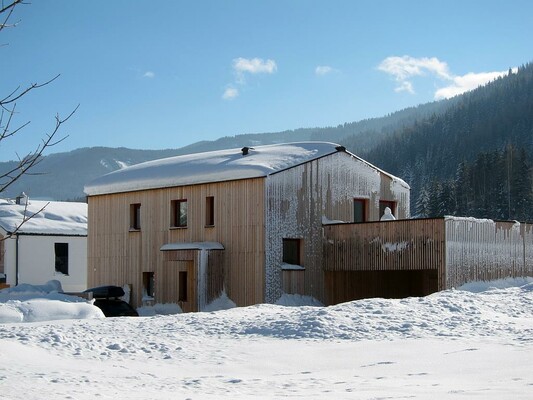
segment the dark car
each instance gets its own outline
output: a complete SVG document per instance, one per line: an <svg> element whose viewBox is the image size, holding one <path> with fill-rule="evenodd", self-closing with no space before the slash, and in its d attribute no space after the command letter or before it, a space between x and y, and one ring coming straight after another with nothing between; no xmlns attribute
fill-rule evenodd
<svg viewBox="0 0 533 400"><path fill-rule="evenodd" d="M128 303L120 299L125 294L123 289L118 286L100 286L102 287L91 288L84 291L86 293L91 292L94 300L94 305L100 308L106 317L129 316L138 316L137 311Z"/></svg>

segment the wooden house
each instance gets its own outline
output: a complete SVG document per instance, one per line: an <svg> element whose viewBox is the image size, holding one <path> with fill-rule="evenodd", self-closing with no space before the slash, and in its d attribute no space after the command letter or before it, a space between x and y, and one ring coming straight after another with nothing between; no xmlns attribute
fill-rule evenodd
<svg viewBox="0 0 533 400"><path fill-rule="evenodd" d="M0 276L6 285L13 286L24 283L39 285L51 280L59 280L64 291L75 292L84 291L87 287L87 203L82 203L30 200L23 194L14 201L0 199Z"/></svg>
<svg viewBox="0 0 533 400"><path fill-rule="evenodd" d="M138 306L147 301L161 303L179 303L185 311L201 310L224 291L239 306L275 301L285 292L312 296L326 303L325 269L323 263L323 225L336 221L353 222L378 221L388 206L399 219L409 218L409 186L401 180L381 170L335 144L319 142L306 142L217 151L180 156L135 165L100 177L86 186L89 210L88 237L88 286L131 284L133 305Z"/></svg>

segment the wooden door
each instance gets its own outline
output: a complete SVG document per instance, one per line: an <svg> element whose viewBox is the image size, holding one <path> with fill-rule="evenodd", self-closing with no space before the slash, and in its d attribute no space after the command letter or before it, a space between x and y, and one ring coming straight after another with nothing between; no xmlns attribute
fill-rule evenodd
<svg viewBox="0 0 533 400"><path fill-rule="evenodd" d="M194 261L189 260L185 261L166 261L163 276L160 280L160 293L156 293L157 301L165 303L178 303L184 312L197 311L197 276Z"/></svg>

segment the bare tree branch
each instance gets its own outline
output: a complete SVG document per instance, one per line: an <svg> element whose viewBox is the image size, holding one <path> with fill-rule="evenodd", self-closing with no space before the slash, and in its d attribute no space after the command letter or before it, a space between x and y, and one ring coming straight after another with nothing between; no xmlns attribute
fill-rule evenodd
<svg viewBox="0 0 533 400"><path fill-rule="evenodd" d="M51 203L47 202L46 204L37 211L35 212L28 213L28 203L25 204L24 212L23 213L23 217L20 223L16 226L14 230L10 232L6 232L8 234L0 238L0 242L10 238L18 233L24 224L45 210L45 208Z"/></svg>
<svg viewBox="0 0 533 400"><path fill-rule="evenodd" d="M31 169L37 165L42 161L44 151L50 147L54 146L66 139L69 136L57 137L58 132L63 124L70 119L79 107L79 105L64 118L60 118L58 113L55 118L55 127L41 139L41 143L36 146L34 150L21 158L17 154L18 160L15 166L6 172L0 174L0 194L3 192L24 175L37 175L40 173L32 173ZM5 96L0 98L0 145L2 141L12 137L17 134L31 122L28 121L12 129L15 114L17 113L17 101L21 99L32 91L43 87L56 80L60 76L59 74L47 81L42 83L33 83L26 87L19 86ZM17 5L24 4L23 0L9 0L5 6L4 0L0 0L0 32L6 28L16 26L17 23L11 25L9 22ZM28 203L26 203L22 219L16 229L5 238L10 237L17 233L25 223L43 211L47 207L48 203L36 212L30 213L28 209Z"/></svg>
<svg viewBox="0 0 533 400"><path fill-rule="evenodd" d="M20 89L20 86L18 87L8 95L2 99L0 99L0 105L5 109L5 105L15 102L29 92L35 89L40 88L49 84L58 78L61 75L59 74L51 79L45 82L40 84L38 83L34 83L29 86L18 93Z"/></svg>
<svg viewBox="0 0 533 400"><path fill-rule="evenodd" d="M24 158L19 158L18 165L0 176L0 192L3 192L23 175L28 174L28 170L32 168L41 162L44 150L48 148L56 145L66 139L69 136L65 136L59 139L56 139L56 135L62 124L69 120L79 107L79 104L68 116L62 119L57 114L55 127L51 133L48 133L34 151L28 154Z"/></svg>
<svg viewBox="0 0 533 400"><path fill-rule="evenodd" d="M22 0L13 0L12 2L5 6L3 6L3 1L2 3L2 7L0 10L0 15L7 13L2 23L0 23L0 30L1 32L4 28L11 27L15 26L17 24L8 25L8 22L17 4L23 4Z"/></svg>

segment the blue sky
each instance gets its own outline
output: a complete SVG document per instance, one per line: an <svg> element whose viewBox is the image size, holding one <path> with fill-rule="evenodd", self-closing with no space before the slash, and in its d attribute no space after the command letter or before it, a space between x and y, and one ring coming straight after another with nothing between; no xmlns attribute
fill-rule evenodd
<svg viewBox="0 0 533 400"><path fill-rule="evenodd" d="M245 133L272 132L303 127L331 126L377 116L458 93L494 77L499 73L533 60L533 1L521 1L254 1L88 1L56 0L38 1L18 7L12 21L18 21L17 27L0 32L0 62L0 97L18 87L46 80L58 74L62 75L51 84L32 93L17 104L17 123L32 121L21 133L1 143L0 160L12 159L31 150L45 133L52 129L55 115L65 116L80 103L80 108L61 131L70 136L51 151L56 152L91 146L125 147L149 149L176 148L198 141Z"/></svg>

